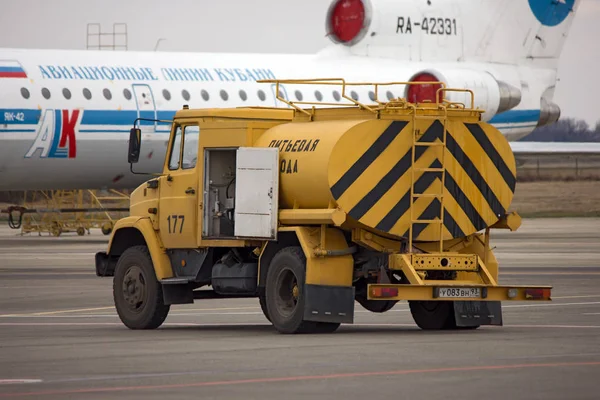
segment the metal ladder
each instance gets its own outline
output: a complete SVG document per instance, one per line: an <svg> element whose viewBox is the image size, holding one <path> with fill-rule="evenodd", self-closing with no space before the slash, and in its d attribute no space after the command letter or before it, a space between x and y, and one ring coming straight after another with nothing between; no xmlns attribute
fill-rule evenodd
<svg viewBox="0 0 600 400"><path fill-rule="evenodd" d="M444 201L445 176L446 170L445 166L446 138L448 117L446 107L442 106L444 113L443 117L426 115L418 115L417 107L413 107L412 120L413 125L412 132L412 141L411 178L410 201L410 209L411 221L409 231L409 252L412 252L413 236L414 224L439 224L439 252L443 253L444 215L445 206ZM417 172L441 172L441 182L439 191L434 193L415 193L416 175ZM440 204L440 208L439 219L419 219L414 216L414 205L419 198L435 198L439 200ZM416 148L425 147L426 152L428 148L441 147L441 167L437 168L429 168L415 167ZM435 123L438 119L442 124L443 133L441 142L437 141L429 142L419 142L421 134L419 129L417 129L417 120L431 120Z"/></svg>

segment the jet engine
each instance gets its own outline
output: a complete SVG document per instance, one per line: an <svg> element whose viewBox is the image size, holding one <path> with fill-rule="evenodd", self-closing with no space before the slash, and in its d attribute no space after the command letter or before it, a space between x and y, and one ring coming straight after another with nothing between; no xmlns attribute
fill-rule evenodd
<svg viewBox="0 0 600 400"><path fill-rule="evenodd" d="M485 110L482 119L487 121L497 114L511 109L517 106L521 100L521 91L508 83L497 80L488 72L471 69L456 69L440 71L431 69L415 72L408 82L432 82L415 85L407 85L405 92L405 98L411 102L423 102L427 101L436 102L436 92L438 96L437 101L441 102L444 98L450 101L464 104L467 108L471 106L471 98L468 92L439 91L442 86L439 82L445 83L446 88L458 88L472 90L475 94L475 101L473 106Z"/></svg>

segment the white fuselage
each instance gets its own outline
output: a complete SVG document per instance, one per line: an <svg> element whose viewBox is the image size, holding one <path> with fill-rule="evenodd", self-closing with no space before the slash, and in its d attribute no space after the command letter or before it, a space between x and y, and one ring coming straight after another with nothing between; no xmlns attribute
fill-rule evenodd
<svg viewBox="0 0 600 400"><path fill-rule="evenodd" d="M12 60L20 65L26 77L0 77L0 190L66 189L135 187L148 177L130 174L127 159L127 145L129 130L137 117L168 120L185 104L192 108L255 106L286 106L276 99L274 85L255 82L260 79L313 78L343 78L349 81L396 82L409 80L416 72L433 68L441 71L458 70L458 83L470 84L470 69L492 74L496 78L522 90L524 81L528 84L517 107L497 115L487 107L494 102L493 94L485 88L478 89L475 80L476 105L486 110L484 119L494 124L511 140L522 137L534 129L540 116L540 95L555 79L554 74L522 67L497 64L467 63L428 63L359 57L343 52L323 53L311 55L158 53L154 52L113 52L0 49L0 60ZM169 129L168 123L142 123L144 136L140 163L135 166L136 171L161 172ZM317 101L338 103L340 87L328 86L300 85L283 87L282 95L291 100ZM385 101L388 89L395 97L404 97L404 85L381 90L378 96ZM369 87L355 88L358 101L369 103Z"/></svg>

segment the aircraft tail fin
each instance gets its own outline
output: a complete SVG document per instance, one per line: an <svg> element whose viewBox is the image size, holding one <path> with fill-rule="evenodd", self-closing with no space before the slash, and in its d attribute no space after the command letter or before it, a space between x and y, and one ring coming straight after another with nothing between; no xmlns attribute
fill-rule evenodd
<svg viewBox="0 0 600 400"><path fill-rule="evenodd" d="M468 23L474 29L465 29L473 39L465 38L466 42L471 41L471 51L466 50L465 59L470 58L486 62L530 64L537 67L555 69L575 16L576 11L581 0L481 0L481 12L474 14L473 0L462 1L462 14L465 19L471 19Z"/></svg>

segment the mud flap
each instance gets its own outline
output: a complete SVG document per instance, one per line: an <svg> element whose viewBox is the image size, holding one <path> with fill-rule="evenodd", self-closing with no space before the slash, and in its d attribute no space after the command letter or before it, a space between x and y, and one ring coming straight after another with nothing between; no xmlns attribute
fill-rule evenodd
<svg viewBox="0 0 600 400"><path fill-rule="evenodd" d="M454 301L454 310L455 322L457 327L471 327L483 325L493 325L502 326L503 323L502 318L501 301Z"/></svg>
<svg viewBox="0 0 600 400"><path fill-rule="evenodd" d="M355 291L354 287L311 285L306 284L304 288L304 320L308 321L340 323L353 323L354 307Z"/></svg>

